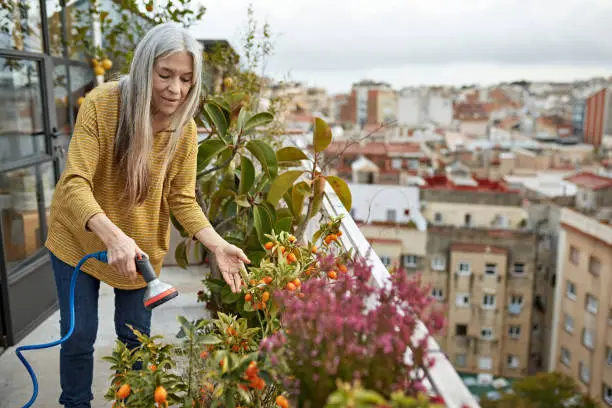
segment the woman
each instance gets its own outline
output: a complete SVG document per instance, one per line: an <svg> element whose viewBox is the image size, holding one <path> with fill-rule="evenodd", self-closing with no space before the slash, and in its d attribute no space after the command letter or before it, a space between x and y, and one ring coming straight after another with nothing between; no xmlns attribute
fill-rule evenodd
<svg viewBox="0 0 612 408"><path fill-rule="evenodd" d="M148 335L150 331L151 314L143 305L145 282L136 272L134 258L140 254L147 255L158 275L169 244L170 210L187 231L203 244L215 257L224 278L235 293L240 290L240 268L249 261L243 251L222 239L214 230L197 203L195 196L197 145L196 125L193 119L200 97L202 81L202 53L199 44L187 31L177 24L164 24L151 29L136 48L129 74L118 81L104 84L91 91L81 105L68 151L66 167L57 185L52 204L46 246L50 252L59 297L62 337L69 329L69 288L74 266L87 253L108 250L108 265L92 259L85 263L78 278L75 299L75 327L72 336L62 344L60 355L60 377L62 392L59 402L67 407L90 407L93 370L93 346L96 338L98 318L98 293L101 280L113 287L115 294L115 325L117 337L132 349L139 344L127 324Z"/></svg>

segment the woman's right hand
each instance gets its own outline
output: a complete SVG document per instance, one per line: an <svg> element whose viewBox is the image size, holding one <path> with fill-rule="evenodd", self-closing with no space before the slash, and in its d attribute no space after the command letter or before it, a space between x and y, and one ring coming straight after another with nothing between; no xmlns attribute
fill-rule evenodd
<svg viewBox="0 0 612 408"><path fill-rule="evenodd" d="M136 283L137 279L137 274L135 260L138 255L146 255L137 245L133 239L124 234L121 234L109 243L107 250L108 263L114 267L132 283Z"/></svg>

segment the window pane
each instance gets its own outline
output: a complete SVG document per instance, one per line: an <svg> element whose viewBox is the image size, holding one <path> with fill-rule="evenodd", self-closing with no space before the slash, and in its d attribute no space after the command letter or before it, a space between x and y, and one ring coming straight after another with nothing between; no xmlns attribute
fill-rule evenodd
<svg viewBox="0 0 612 408"><path fill-rule="evenodd" d="M46 0L47 27L49 33L50 51L52 56L63 56L63 28L61 14L61 8L59 0Z"/></svg>
<svg viewBox="0 0 612 408"><path fill-rule="evenodd" d="M1 57L0 64L4 73L0 81L0 138L0 169L9 162L18 159L36 155L45 151L45 143L42 104L41 81L37 62Z"/></svg>
<svg viewBox="0 0 612 408"><path fill-rule="evenodd" d="M39 202L44 201L45 207L49 207L55 186L54 171L51 161L43 164L7 172L0 173L0 210L3 228L3 239L6 251L6 261L9 269L38 251L44 244L45 231L42 231L38 208Z"/></svg>
<svg viewBox="0 0 612 408"><path fill-rule="evenodd" d="M41 32L41 14L39 0L4 0L0 9L0 48L15 49L20 51L43 52L43 44Z"/></svg>

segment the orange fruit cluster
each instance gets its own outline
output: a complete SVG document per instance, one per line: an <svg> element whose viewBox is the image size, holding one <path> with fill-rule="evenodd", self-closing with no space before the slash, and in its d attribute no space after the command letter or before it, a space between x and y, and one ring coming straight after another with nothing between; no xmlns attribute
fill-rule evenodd
<svg viewBox="0 0 612 408"><path fill-rule="evenodd" d="M252 361L249 365L245 372L244 379L249 381L249 387L255 389L262 390L266 386L265 381L258 375L259 371L256 361ZM243 385L243 390L245 387Z"/></svg>
<svg viewBox="0 0 612 408"><path fill-rule="evenodd" d="M327 235L324 239L325 246L326 245L331 245L329 244L333 241L336 241L341 235L342 237L342 231L338 231L337 233L331 233Z"/></svg>
<svg viewBox="0 0 612 408"><path fill-rule="evenodd" d="M289 406L288 400L284 396L280 395L276 397L276 405L281 408L288 408Z"/></svg>

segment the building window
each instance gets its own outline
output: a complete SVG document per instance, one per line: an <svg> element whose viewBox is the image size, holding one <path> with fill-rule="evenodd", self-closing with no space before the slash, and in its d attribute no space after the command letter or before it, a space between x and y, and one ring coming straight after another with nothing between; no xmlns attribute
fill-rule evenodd
<svg viewBox="0 0 612 408"><path fill-rule="evenodd" d="M570 262L574 264L574 265L578 265L579 263L580 256L580 252L576 247L572 246L570 246L569 257Z"/></svg>
<svg viewBox="0 0 612 408"><path fill-rule="evenodd" d="M395 169L401 169L402 165L402 159L392 159L392 168Z"/></svg>
<svg viewBox="0 0 612 408"><path fill-rule="evenodd" d="M515 304L521 306L523 303L523 296L521 295L512 295L510 300L510 304Z"/></svg>
<svg viewBox="0 0 612 408"><path fill-rule="evenodd" d="M467 355L465 354L456 354L455 360L456 366L461 367L465 367L467 364Z"/></svg>
<svg viewBox="0 0 612 408"><path fill-rule="evenodd" d="M444 300L443 291L442 289L438 288L433 288L432 291L432 297L436 298L438 300Z"/></svg>
<svg viewBox="0 0 612 408"><path fill-rule="evenodd" d="M493 221L493 226L499 228L507 228L508 226L508 219L506 216L502 215L496 215Z"/></svg>
<svg viewBox="0 0 612 408"><path fill-rule="evenodd" d="M468 275L471 273L471 269L470 264L469 262L461 261L460 261L458 265L458 273L461 275Z"/></svg>
<svg viewBox="0 0 612 408"><path fill-rule="evenodd" d="M535 335L539 334L540 328L538 323L534 323L532 326L532 334L537 334Z"/></svg>
<svg viewBox="0 0 612 408"><path fill-rule="evenodd" d="M594 336L592 330L583 329L583 334L582 339L583 345L589 349L593 349Z"/></svg>
<svg viewBox="0 0 612 408"><path fill-rule="evenodd" d="M607 348L607 364L608 366L612 366L612 348L608 347Z"/></svg>
<svg viewBox="0 0 612 408"><path fill-rule="evenodd" d="M523 296L519 295L512 295L510 299L510 302L508 306L508 312L513 315L517 315L520 314L523 302Z"/></svg>
<svg viewBox="0 0 612 408"><path fill-rule="evenodd" d="M388 256L380 256L380 259L383 264L387 267L391 265L391 258Z"/></svg>
<svg viewBox="0 0 612 408"><path fill-rule="evenodd" d="M456 324L456 336L467 336L467 325L463 324Z"/></svg>
<svg viewBox="0 0 612 408"><path fill-rule="evenodd" d="M576 288L574 283L568 280L567 282L566 293L567 297L572 300L575 300L576 298Z"/></svg>
<svg viewBox="0 0 612 408"><path fill-rule="evenodd" d="M603 399L610 405L612 405L612 387L604 383L603 386Z"/></svg>
<svg viewBox="0 0 612 408"><path fill-rule="evenodd" d="M574 321L573 317L567 314L565 314L564 317L564 325L565 331L569 333L573 333L574 331Z"/></svg>
<svg viewBox="0 0 612 408"><path fill-rule="evenodd" d="M486 309L494 309L495 307L495 295L489 294L485 294L483 298L483 302L482 307Z"/></svg>
<svg viewBox="0 0 612 408"><path fill-rule="evenodd" d="M496 273L497 264L491 263L487 263L485 266L485 274L488 275L495 275Z"/></svg>
<svg viewBox="0 0 612 408"><path fill-rule="evenodd" d="M445 269L445 258L441 256L434 256L432 260L432 269L435 270L440 271L444 271Z"/></svg>
<svg viewBox="0 0 612 408"><path fill-rule="evenodd" d="M490 357L480 357L479 359L479 363L478 365L480 370L491 370L492 368L492 358Z"/></svg>
<svg viewBox="0 0 612 408"><path fill-rule="evenodd" d="M404 255L404 259L403 259L405 268L406 267L416 267L417 265L417 256L415 255Z"/></svg>
<svg viewBox="0 0 612 408"><path fill-rule="evenodd" d="M595 276L599 276L601 271L601 263L598 258L591 256L589 259L589 272Z"/></svg>
<svg viewBox="0 0 612 408"><path fill-rule="evenodd" d="M434 214L434 222L438 224L441 224L443 221L443 217L441 213L438 212Z"/></svg>
<svg viewBox="0 0 612 408"><path fill-rule="evenodd" d="M515 263L514 266L513 270L513 274L516 275L520 276L524 274L525 272L525 267L524 263Z"/></svg>
<svg viewBox="0 0 612 408"><path fill-rule="evenodd" d="M563 364L569 367L571 363L571 352L567 349L563 347L561 347L561 354L560 359Z"/></svg>
<svg viewBox="0 0 612 408"><path fill-rule="evenodd" d="M593 314L597 314L598 308L598 302L596 298L589 294L587 294L586 301L586 310L591 313Z"/></svg>
<svg viewBox="0 0 612 408"><path fill-rule="evenodd" d="M466 227L470 227L472 219L471 214L467 213L469 214L465 214L464 219L464 224Z"/></svg>
<svg viewBox="0 0 612 408"><path fill-rule="evenodd" d="M387 209L386 216L386 218L387 222L397 222L397 213L395 209Z"/></svg>
<svg viewBox="0 0 612 408"><path fill-rule="evenodd" d="M590 383L590 373L589 369L587 365L581 361L579 363L579 376L582 382L586 384Z"/></svg>
<svg viewBox="0 0 612 408"><path fill-rule="evenodd" d="M519 366L519 361L518 356L514 355L508 355L507 363L509 368L518 368Z"/></svg>
<svg viewBox="0 0 612 408"><path fill-rule="evenodd" d="M470 303L470 295L466 293L461 293L456 295L456 305L460 307L468 307Z"/></svg>
<svg viewBox="0 0 612 408"><path fill-rule="evenodd" d="M508 333L510 337L515 338L515 339L520 337L520 331L521 333L520 326L516 325L512 325L514 326L510 326L509 329Z"/></svg>
<svg viewBox="0 0 612 408"><path fill-rule="evenodd" d="M493 329L491 328L482 328L481 331L481 339L484 340L492 340L493 338Z"/></svg>

